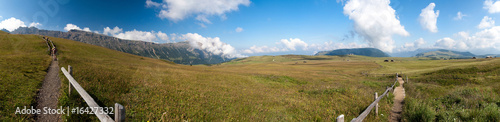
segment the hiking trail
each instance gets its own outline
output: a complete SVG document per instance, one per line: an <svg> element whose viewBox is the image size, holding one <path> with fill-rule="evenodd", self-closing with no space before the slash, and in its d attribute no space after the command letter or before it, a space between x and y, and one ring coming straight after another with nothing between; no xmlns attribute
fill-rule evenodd
<svg viewBox="0 0 500 122"><path fill-rule="evenodd" d="M404 104L405 92L403 85L404 83L403 79L400 77L398 77L398 80L399 86L396 87L393 94L395 95L394 99L394 103L392 109L391 107L390 118L389 122L397 122L401 121L401 117L403 105Z"/></svg>

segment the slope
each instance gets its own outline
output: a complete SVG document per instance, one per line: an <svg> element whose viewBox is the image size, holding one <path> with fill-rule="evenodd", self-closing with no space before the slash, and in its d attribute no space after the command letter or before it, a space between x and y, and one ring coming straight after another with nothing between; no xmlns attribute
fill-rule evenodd
<svg viewBox="0 0 500 122"><path fill-rule="evenodd" d="M197 49L193 48L186 42L171 43L167 43L159 44L150 42L127 40L121 39L105 35L88 32L84 31L72 30L65 32L45 30L40 30L34 27L29 28L25 27L21 27L12 32L14 34L36 34L55 37L62 38L83 42L89 44L100 46L119 51L136 55L153 58L159 59L163 59L175 62L181 64L214 64L219 63L230 60L220 55L215 55L207 51Z"/></svg>
<svg viewBox="0 0 500 122"><path fill-rule="evenodd" d="M33 116L25 114L15 114L16 108L18 107L22 109L24 107L30 108L31 105L35 107L37 91L43 80L46 73L46 70L50 63L50 59L48 53L48 48L45 42L37 36L33 35L16 35L8 34L4 32L0 32L0 106L0 121L33 121Z"/></svg>
<svg viewBox="0 0 500 122"><path fill-rule="evenodd" d="M124 105L127 110L127 120L131 121L144 120L166 120L179 121L183 120L200 121L244 120L253 121L334 120L338 115L343 114L352 119L359 111L370 103L373 91L383 91L390 82L389 78L374 78L364 79L359 73L364 70L376 68L379 66L371 61L353 61L347 62L318 58L311 56L279 56L291 60L280 63L265 62L250 64L225 64L218 66L190 66L173 64L167 61L142 57L79 42L56 38L52 38L60 50L59 63L62 68L71 65L74 69L74 77L101 106L111 106L117 103ZM68 98L67 87L62 87L61 106L82 107L87 106L77 94L73 93ZM97 120L94 115L73 115L64 119L88 121ZM386 110L386 116L390 108L389 101L385 101L381 110ZM62 86L67 86L67 80L62 76ZM350 105L353 109L342 109ZM371 117L374 120L386 119ZM300 64L294 63L301 60Z"/></svg>

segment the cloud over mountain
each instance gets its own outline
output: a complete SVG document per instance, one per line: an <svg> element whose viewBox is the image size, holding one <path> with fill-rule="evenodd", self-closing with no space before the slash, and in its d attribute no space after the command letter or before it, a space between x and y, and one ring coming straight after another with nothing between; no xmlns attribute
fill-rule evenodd
<svg viewBox="0 0 500 122"><path fill-rule="evenodd" d="M13 17L10 18L5 20L4 20L0 22L0 29L5 29L12 32L13 31L18 28L21 27L26 27L25 23L22 21Z"/></svg>
<svg viewBox="0 0 500 122"><path fill-rule="evenodd" d="M400 23L400 22L396 16L396 11L389 5L391 0L348 0L344 7L344 14L348 16L350 20L353 20L354 24L354 29L356 33L363 37L366 42L371 46L379 49L386 52L392 52L395 47L393 38L391 37L395 34L403 36L408 36L410 35Z"/></svg>

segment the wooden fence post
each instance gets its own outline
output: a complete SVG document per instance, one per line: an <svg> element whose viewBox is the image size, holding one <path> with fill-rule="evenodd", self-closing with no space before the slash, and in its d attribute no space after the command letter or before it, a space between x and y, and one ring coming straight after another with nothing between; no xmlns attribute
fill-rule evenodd
<svg viewBox="0 0 500 122"><path fill-rule="evenodd" d="M114 107L115 113L114 112L115 116L115 122L124 122L125 120L125 114L126 116L125 111L124 105L123 107L121 104L117 103L116 102Z"/></svg>
<svg viewBox="0 0 500 122"><path fill-rule="evenodd" d="M375 107L375 114L377 117L378 113L378 106L379 108L378 102ZM378 95L376 91L375 94L374 101L376 101L378 97Z"/></svg>
<svg viewBox="0 0 500 122"><path fill-rule="evenodd" d="M68 71L71 76L73 75L73 69L69 64L68 66ZM68 90L69 90L68 95L72 94L71 93L71 88L72 90L71 83L72 82L68 82L69 85Z"/></svg>
<svg viewBox="0 0 500 122"><path fill-rule="evenodd" d="M344 122L344 115L343 114L341 115L336 118L336 122Z"/></svg>
<svg viewBox="0 0 500 122"><path fill-rule="evenodd" d="M389 89L389 86L386 86L386 90ZM389 94L385 95L388 97L389 97Z"/></svg>
<svg viewBox="0 0 500 122"><path fill-rule="evenodd" d="M406 77L406 82L409 83L408 76L406 76L407 78Z"/></svg>

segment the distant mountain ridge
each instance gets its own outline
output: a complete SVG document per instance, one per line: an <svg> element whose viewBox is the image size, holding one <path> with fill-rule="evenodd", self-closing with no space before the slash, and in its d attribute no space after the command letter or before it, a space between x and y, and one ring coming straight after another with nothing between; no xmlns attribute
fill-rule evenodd
<svg viewBox="0 0 500 122"><path fill-rule="evenodd" d="M459 58L470 58L475 57L477 56L469 52L465 52L455 51L443 49L436 49L436 51L432 51L419 53L414 56L417 57L427 57L435 59L442 59Z"/></svg>
<svg viewBox="0 0 500 122"><path fill-rule="evenodd" d="M385 53L378 49L374 48L355 48L351 49L340 49L329 51L322 51L315 54L316 55L351 55L349 54L358 55L374 57L390 57L389 55Z"/></svg>
<svg viewBox="0 0 500 122"><path fill-rule="evenodd" d="M42 30L33 27L29 28L25 27L21 27L10 33L14 34L37 34L41 35L67 39L81 42L94 45L100 46L119 51L132 54L159 59L163 59L171 61L180 64L214 64L223 62L231 60L221 55L216 55L212 53L207 51L194 48L187 42L167 43L159 44L151 42L138 41L121 39L114 37L90 32L75 30L71 30L67 32L56 31L46 30Z"/></svg>

